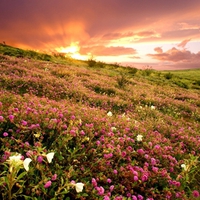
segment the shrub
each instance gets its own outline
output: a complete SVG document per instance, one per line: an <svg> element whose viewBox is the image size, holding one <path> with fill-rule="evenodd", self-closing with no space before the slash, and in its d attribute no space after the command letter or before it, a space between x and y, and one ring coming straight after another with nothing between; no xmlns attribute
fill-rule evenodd
<svg viewBox="0 0 200 200"><path fill-rule="evenodd" d="M120 73L120 74L117 78L117 83L119 88L123 88L127 85L128 81L127 77L124 73Z"/></svg>
<svg viewBox="0 0 200 200"><path fill-rule="evenodd" d="M96 65L96 61L92 59L89 59L87 62L88 66L90 67L94 67Z"/></svg>
<svg viewBox="0 0 200 200"><path fill-rule="evenodd" d="M189 87L185 82L179 81L178 81L173 82L180 87L187 89L189 89Z"/></svg>
<svg viewBox="0 0 200 200"><path fill-rule="evenodd" d="M153 72L153 70L151 66L147 65L147 67L146 65L142 71L142 74L145 76L150 76Z"/></svg>
<svg viewBox="0 0 200 200"><path fill-rule="evenodd" d="M167 79L171 79L173 76L173 74L169 72L165 74L164 73L164 77Z"/></svg>

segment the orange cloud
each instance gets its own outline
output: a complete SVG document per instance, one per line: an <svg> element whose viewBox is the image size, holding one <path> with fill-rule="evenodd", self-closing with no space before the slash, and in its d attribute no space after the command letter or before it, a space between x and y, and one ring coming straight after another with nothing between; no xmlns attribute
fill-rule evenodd
<svg viewBox="0 0 200 200"><path fill-rule="evenodd" d="M194 42L190 46L190 50L199 49L198 44L200 40L200 19L199 15L200 5L200 1L196 0L192 1L184 0L173 1L175 0L162 1L156 0L149 3L149 0L137 1L130 1L113 0L105 1L83 0L75 1L69 0L57 1L53 0L31 1L22 0L14 1L0 0L0 40L4 41L8 44L20 47L25 47L30 49L52 51L56 49L68 49L72 43L79 44L80 48L76 53L84 54L91 53L95 55L117 56L124 55L123 58L136 58L143 57L143 52L139 55L134 48L138 47L138 52L140 52L139 44L143 47L144 43L157 44L164 47L165 44L171 44L181 40L183 41L176 46L184 49L187 44L190 40L184 38L192 38ZM197 59L199 54L193 55L190 51L174 49L163 52L162 48L158 47L154 49L157 53L148 55L158 60L169 60L175 62L185 62L189 57ZM146 53L149 49L144 47Z"/></svg>
<svg viewBox="0 0 200 200"><path fill-rule="evenodd" d="M176 46L180 47L184 48L191 39L187 39L185 40L184 40Z"/></svg>
<svg viewBox="0 0 200 200"><path fill-rule="evenodd" d="M93 46L91 47L81 47L80 52L82 54L87 54L89 53L96 56L113 56L128 55L135 54L137 53L135 49L131 48L128 48L121 46L114 47L114 46L107 47L103 46Z"/></svg>
<svg viewBox="0 0 200 200"><path fill-rule="evenodd" d="M146 54L149 56L155 59L162 61L180 62L188 62L199 63L200 65L200 52L196 53L198 54L192 53L187 50L180 50L174 47L171 49L165 52L162 52L160 49L160 47L158 47L153 50L157 49L157 54Z"/></svg>
<svg viewBox="0 0 200 200"><path fill-rule="evenodd" d="M158 53L163 53L163 51L161 47L158 47L154 48L154 52L155 51Z"/></svg>

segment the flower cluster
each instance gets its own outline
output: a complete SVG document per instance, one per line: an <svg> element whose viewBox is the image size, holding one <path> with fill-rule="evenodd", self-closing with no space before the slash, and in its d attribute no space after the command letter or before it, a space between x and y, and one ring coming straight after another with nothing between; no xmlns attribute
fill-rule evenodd
<svg viewBox="0 0 200 200"><path fill-rule="evenodd" d="M18 198L24 195L28 198L53 199L112 199L116 200L127 199L146 199L150 200L157 199L192 199L199 198L200 187L198 183L200 171L199 157L200 151L199 121L200 111L198 90L187 90L164 84L153 84L150 76L148 80L136 75L130 79L123 90L116 85L116 77L112 74L118 74L123 68L117 69L106 67L102 73L99 69L88 69L84 64L79 67L64 65L57 63L41 62L29 60L25 62L23 58L12 58L3 56L0 62L4 62L1 67L0 94L0 131L1 137L0 154L0 167L1 171L0 178L0 199L7 199L11 196Z"/></svg>

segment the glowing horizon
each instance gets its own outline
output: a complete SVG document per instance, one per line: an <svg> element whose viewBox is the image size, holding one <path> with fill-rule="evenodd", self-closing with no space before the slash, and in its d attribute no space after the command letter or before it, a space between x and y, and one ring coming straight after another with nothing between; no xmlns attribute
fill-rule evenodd
<svg viewBox="0 0 200 200"><path fill-rule="evenodd" d="M11 3L5 0L0 1L0 39L7 44L21 48L37 50L44 52L59 52L76 59L85 60L92 57L97 60L107 62L129 63L136 64L140 63L153 64L161 66L166 69L168 65L178 69L185 68L200 68L200 17L199 13L200 7L200 1L192 0L163 1L153 0L149 5L149 0L139 1L126 1L126 4L120 0L110 0L109 4L105 1L81 0L79 2L66 0L57 2L50 0L28 2L24 0L15 1Z"/></svg>

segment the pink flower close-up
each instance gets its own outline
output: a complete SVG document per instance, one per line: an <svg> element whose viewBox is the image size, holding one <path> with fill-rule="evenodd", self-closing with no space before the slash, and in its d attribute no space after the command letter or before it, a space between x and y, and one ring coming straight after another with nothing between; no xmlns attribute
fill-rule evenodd
<svg viewBox="0 0 200 200"><path fill-rule="evenodd" d="M44 186L45 189L46 187L46 189L50 187L52 183L51 181L47 181Z"/></svg>

